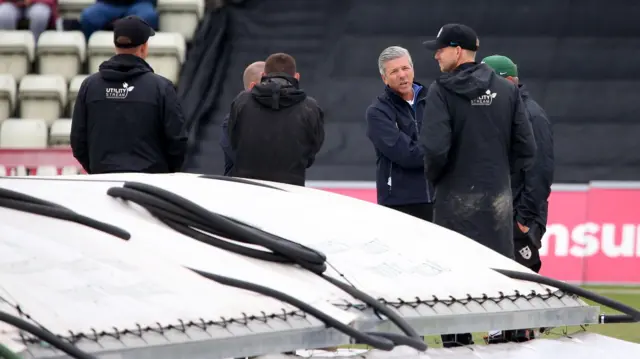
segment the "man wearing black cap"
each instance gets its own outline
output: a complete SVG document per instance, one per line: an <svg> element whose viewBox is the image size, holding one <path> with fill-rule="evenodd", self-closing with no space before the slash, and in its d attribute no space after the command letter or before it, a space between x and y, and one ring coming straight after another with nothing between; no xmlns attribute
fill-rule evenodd
<svg viewBox="0 0 640 359"><path fill-rule="evenodd" d="M101 64L98 72L85 79L79 90L73 113L71 136L71 145L74 156L89 174L119 172L169 173L179 171L183 161L187 139L184 127L184 120L173 84L167 79L154 73L152 69L144 59L148 53L148 39L156 33L144 20L134 16L130 16L119 20L114 25L114 42L116 49L116 55Z"/></svg>
<svg viewBox="0 0 640 359"><path fill-rule="evenodd" d="M423 44L429 49L435 51L435 57L443 74L431 84L427 93L421 139L425 154L425 170L427 178L434 184L437 198L434 207L434 223L458 232L509 258L514 258L512 210L512 196L510 182L510 173L529 169L534 161L536 147L530 122L516 86L498 75L488 66L475 62L475 56L480 44L476 33L467 26L459 24L449 24L441 27L436 39ZM471 334L443 335L444 346L472 344Z"/></svg>

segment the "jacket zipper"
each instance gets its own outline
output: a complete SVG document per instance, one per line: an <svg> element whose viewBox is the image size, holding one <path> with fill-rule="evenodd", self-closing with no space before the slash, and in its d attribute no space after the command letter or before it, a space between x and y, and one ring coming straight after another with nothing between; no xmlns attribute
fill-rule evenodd
<svg viewBox="0 0 640 359"><path fill-rule="evenodd" d="M390 195L392 188L392 174L393 162L390 162L389 170L389 174L387 182L388 187L388 191Z"/></svg>
<svg viewBox="0 0 640 359"><path fill-rule="evenodd" d="M420 131L418 127L417 118L417 111L416 111L412 108L414 107L410 105L412 113L413 113L413 120L415 129L418 136L419 138L420 132ZM427 181L426 185L427 199L429 202L433 202L429 187L430 187L430 183Z"/></svg>

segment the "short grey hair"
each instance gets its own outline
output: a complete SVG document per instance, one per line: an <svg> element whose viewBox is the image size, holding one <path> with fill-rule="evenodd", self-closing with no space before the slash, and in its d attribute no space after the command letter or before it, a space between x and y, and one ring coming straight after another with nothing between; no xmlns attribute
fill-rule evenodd
<svg viewBox="0 0 640 359"><path fill-rule="evenodd" d="M410 65L413 69L413 62L408 50L399 46L392 46L383 50L378 59L378 64L379 70L381 75L385 75L385 66L386 62L399 58L403 57L407 57Z"/></svg>

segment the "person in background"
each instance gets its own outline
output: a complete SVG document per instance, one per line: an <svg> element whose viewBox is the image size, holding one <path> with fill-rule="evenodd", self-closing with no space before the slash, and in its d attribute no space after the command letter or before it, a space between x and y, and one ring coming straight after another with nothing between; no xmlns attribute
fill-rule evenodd
<svg viewBox="0 0 640 359"><path fill-rule="evenodd" d="M383 50L378 59L379 72L385 85L384 92L373 101L366 111L367 135L373 144L376 154L376 183L378 204L391 208L427 221L431 221L433 212L432 206L434 190L425 178L424 165L424 154L419 142L419 136L425 104L426 90L422 85L414 81L414 67L409 51L396 45Z"/></svg>
<svg viewBox="0 0 640 359"><path fill-rule="evenodd" d="M224 154L224 175L226 176L230 175L233 164L233 160L234 156L230 146L228 135L228 125L229 115L227 114L224 119L221 126L222 130L220 145ZM260 82L264 69L265 61L258 61L249 65L245 70L243 74L243 79L244 91L250 91L256 84Z"/></svg>
<svg viewBox="0 0 640 359"><path fill-rule="evenodd" d="M470 27L460 24L447 24L441 28L435 40L427 41L423 44L435 53L435 57L443 74L430 85L427 95L421 138L425 153L425 169L427 177L435 186L437 199L434 210L434 223L462 234L491 249L514 260L512 195L511 190L511 173L530 170L536 156L536 147L532 128L517 87L497 74L485 64L478 64L475 59L479 44L478 36ZM442 335L444 347L473 344L471 333Z"/></svg>
<svg viewBox="0 0 640 359"><path fill-rule="evenodd" d="M187 137L182 112L173 83L167 79L154 73L145 60L148 53L148 39L156 33L144 20L134 16L129 16L114 22L114 40L116 55L101 64L97 73L91 75L83 81L78 93L73 113L71 133L71 145L74 156L89 174L124 172L167 173L180 171L185 154Z"/></svg>
<svg viewBox="0 0 640 359"><path fill-rule="evenodd" d="M133 15L141 18L154 29L158 30L158 14L155 8L156 0L97 0L95 3L87 7L82 11L79 22L86 39L88 40L93 32L105 29L110 24L116 20L123 17Z"/></svg>
<svg viewBox="0 0 640 359"><path fill-rule="evenodd" d="M517 65L509 58L498 54L483 58L482 62L490 67L499 75L507 79L518 87L533 129L537 150L534 165L530 170L512 173L511 182L513 197L515 260L536 272L540 271L542 265L539 253L542 238L546 230L548 210L548 202L554 175L554 148L552 127L546 113L542 108L531 96L525 85L519 81ZM534 331L529 329L512 331L490 331L486 342L490 344L511 341L522 341L534 339Z"/></svg>
<svg viewBox="0 0 640 359"><path fill-rule="evenodd" d="M299 86L300 75L297 71L295 59L290 55L283 53L276 53L266 58L264 72L260 83L253 86L251 90L241 92L232 103L229 115L228 132L232 152L235 156L230 176L256 179L305 186L306 171L313 163L324 141L324 115L316 101L305 93Z"/></svg>
<svg viewBox="0 0 640 359"><path fill-rule="evenodd" d="M45 31L48 27L53 27L58 16L58 0L0 0L0 30L14 30L18 28L18 22L25 17L29 22L29 29L33 34L36 41L37 41L41 33Z"/></svg>

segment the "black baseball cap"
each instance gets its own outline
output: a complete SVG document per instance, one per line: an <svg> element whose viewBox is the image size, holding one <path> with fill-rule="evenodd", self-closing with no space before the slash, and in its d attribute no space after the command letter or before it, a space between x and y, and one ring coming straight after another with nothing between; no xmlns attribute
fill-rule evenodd
<svg viewBox="0 0 640 359"><path fill-rule="evenodd" d="M129 16L122 18L115 21L113 26L114 30L114 43L117 48L133 48L142 45L148 41L149 37L154 36L155 32L149 24L139 17L135 16Z"/></svg>
<svg viewBox="0 0 640 359"><path fill-rule="evenodd" d="M447 47L456 47L458 46L464 49L472 51L477 51L479 47L479 40L474 30L467 26L462 24L447 24L441 28L435 40L426 41L422 43L427 49L436 50Z"/></svg>

